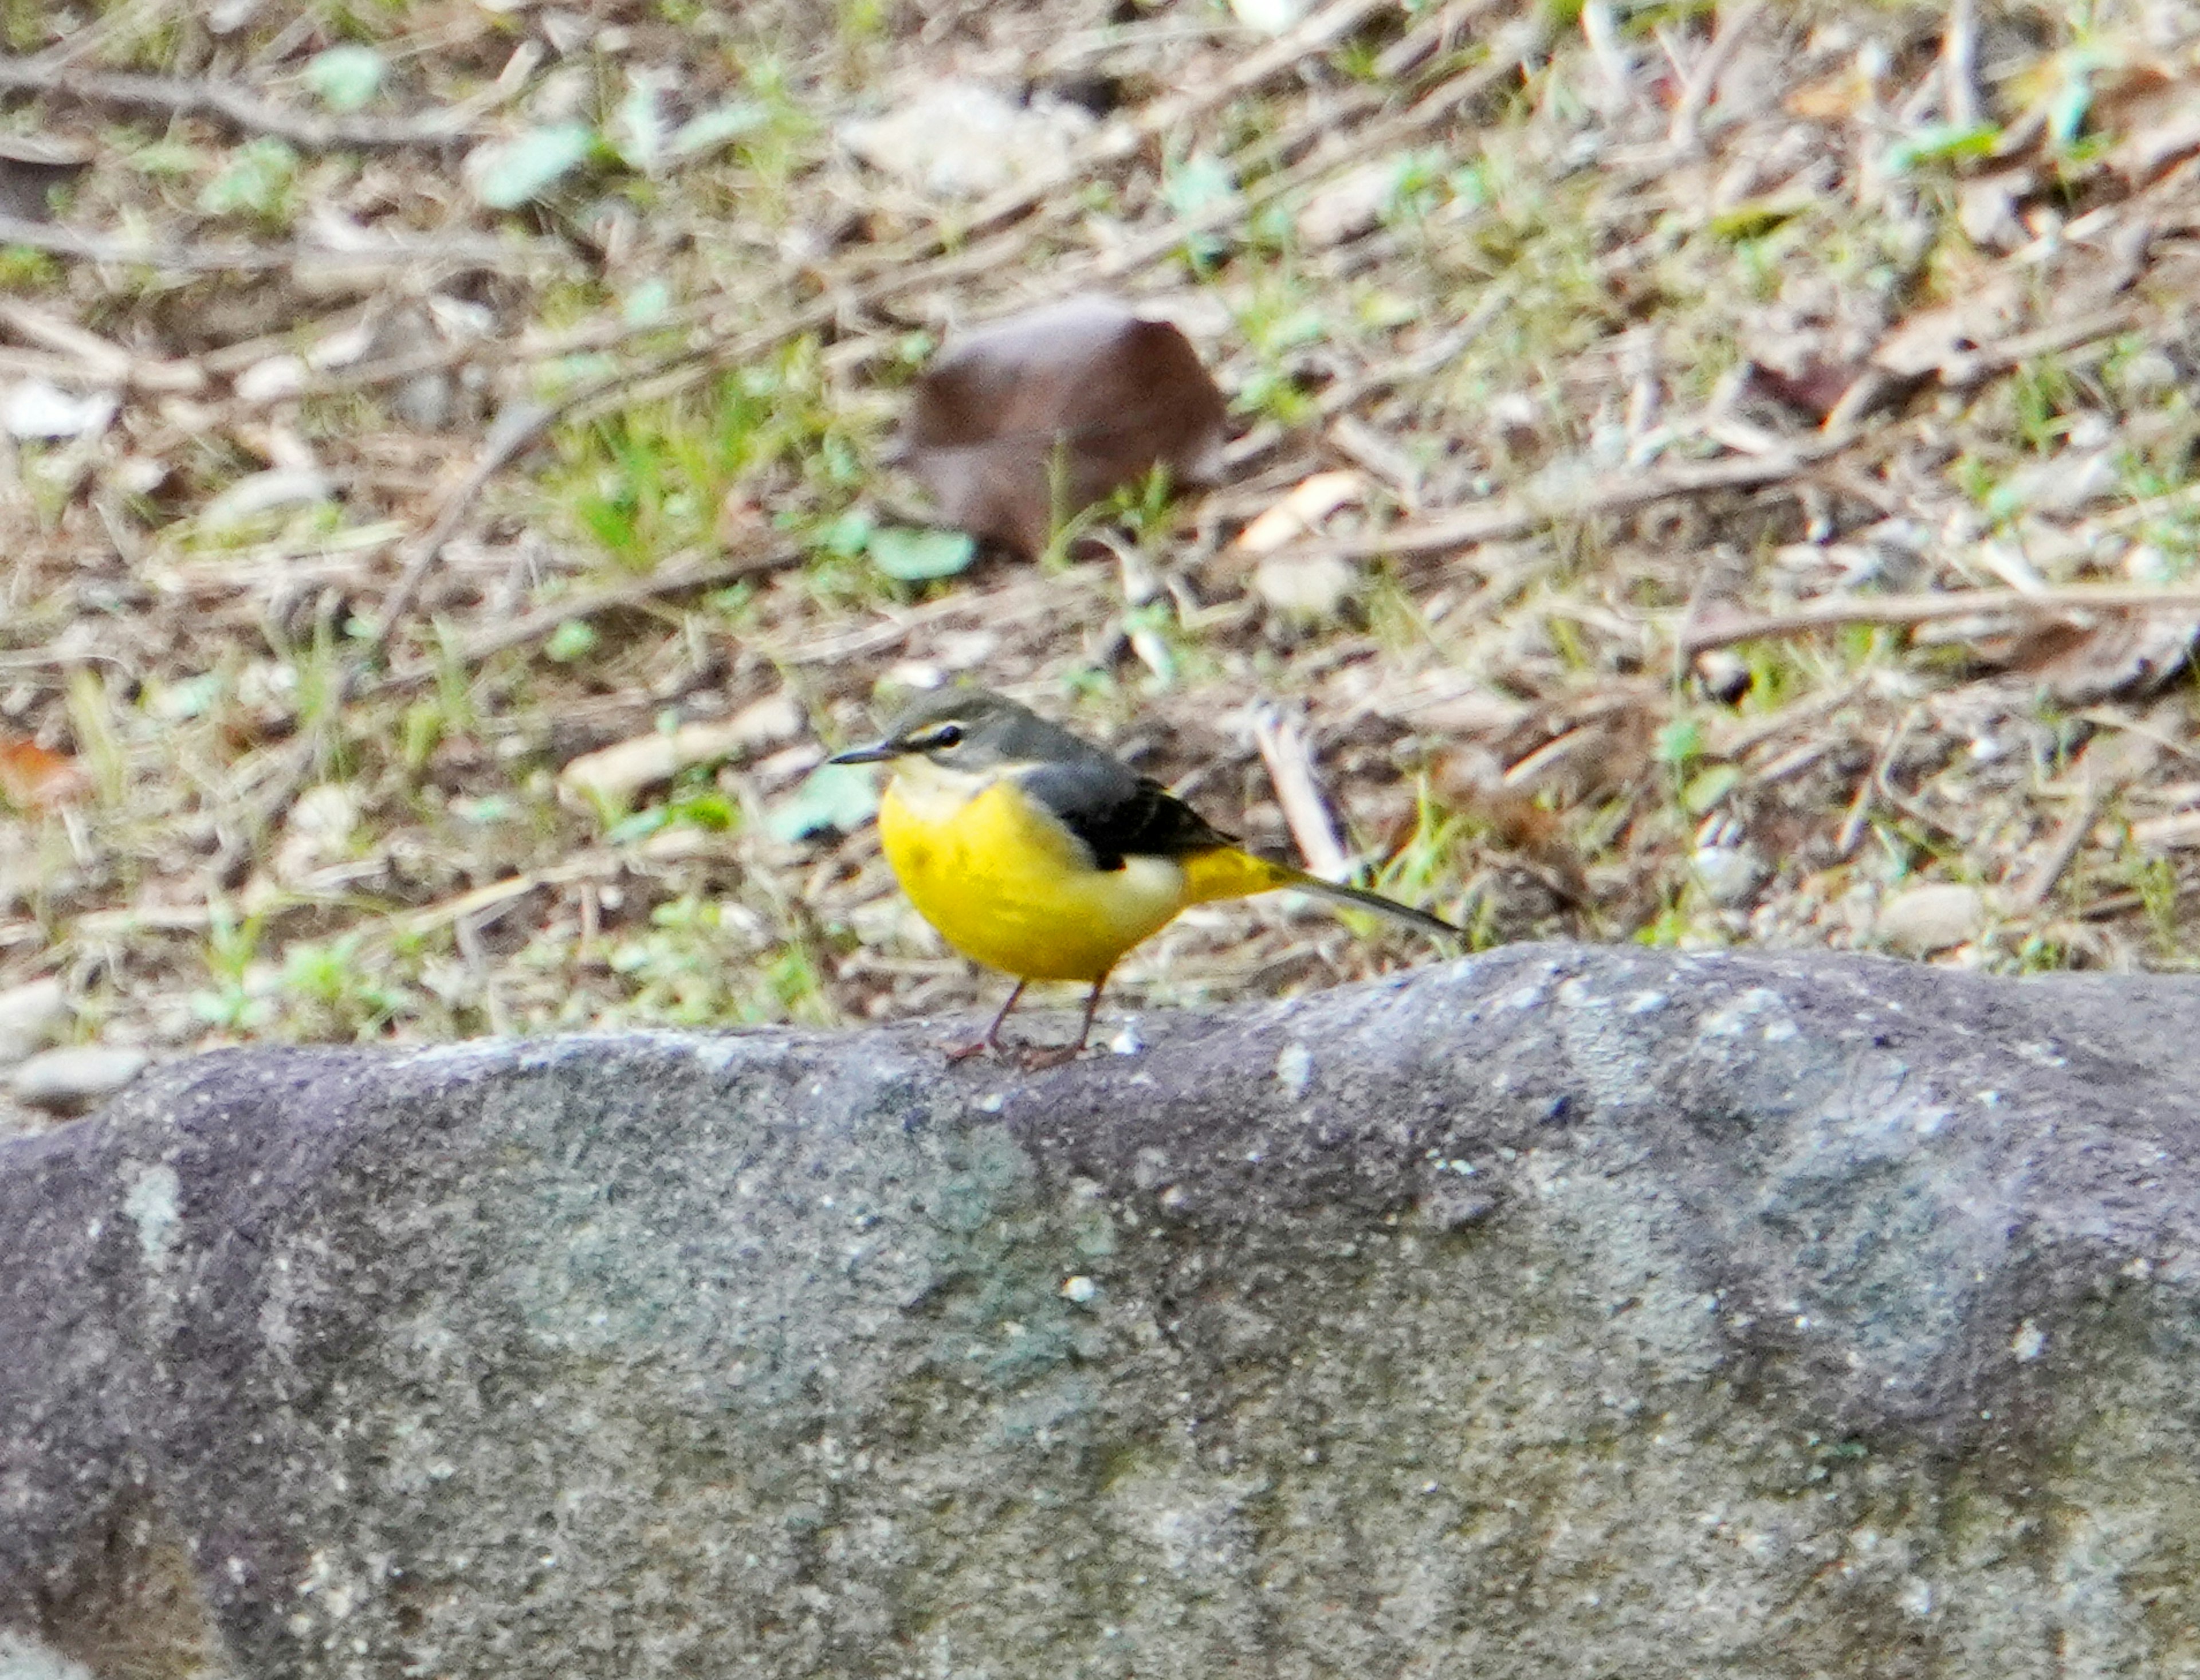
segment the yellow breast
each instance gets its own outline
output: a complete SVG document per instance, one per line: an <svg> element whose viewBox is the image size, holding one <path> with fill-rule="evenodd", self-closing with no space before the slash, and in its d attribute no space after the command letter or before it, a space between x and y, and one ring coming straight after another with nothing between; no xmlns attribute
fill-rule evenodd
<svg viewBox="0 0 2200 1680"><path fill-rule="evenodd" d="M981 963L1024 979L1099 981L1127 951L1161 928L1191 899L1183 868L1163 858L1134 858L1115 870L1095 869L1086 850L1060 822L1027 797L1011 779L957 776L918 759L901 764L881 800L878 822L885 853L904 889L923 916L957 950Z"/></svg>

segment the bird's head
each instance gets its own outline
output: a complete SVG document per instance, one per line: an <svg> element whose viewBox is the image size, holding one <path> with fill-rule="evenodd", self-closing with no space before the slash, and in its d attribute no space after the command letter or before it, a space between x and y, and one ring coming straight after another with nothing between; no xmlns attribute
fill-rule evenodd
<svg viewBox="0 0 2200 1680"><path fill-rule="evenodd" d="M896 717L879 741L838 754L829 762L845 764L874 764L920 757L944 769L978 773L1039 756L1031 750L1039 737L1052 729L1023 705L992 691L969 685L937 689L916 700Z"/></svg>

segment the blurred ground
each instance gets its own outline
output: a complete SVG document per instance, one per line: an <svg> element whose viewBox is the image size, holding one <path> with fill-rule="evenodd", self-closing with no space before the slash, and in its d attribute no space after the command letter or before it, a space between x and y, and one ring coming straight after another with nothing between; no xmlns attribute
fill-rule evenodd
<svg viewBox="0 0 2200 1680"><path fill-rule="evenodd" d="M2200 6L1510 5L1491 0L733 6L425 0L366 9L122 1L5 13L0 135L0 990L58 977L68 1006L47 1036L160 1051L241 1038L434 1037L614 1024L843 1021L991 1004L1002 984L948 956L889 889L855 787L811 773L905 688L972 673L1086 728L1261 844L1319 843L1324 815L1372 880L1501 941L1531 936L1882 948L1992 968L2185 966L2199 949L2200 740L2190 678L2200 399ZM927 506L890 448L910 380L956 325L1096 289L1185 330L1232 403L1225 481L1200 493L1149 485L1027 561L993 553L936 581L903 578ZM1120 999L1161 1004L1309 987L1425 957L1415 939L1273 899L1193 912L1126 968ZM1277 770L1319 790L1286 815Z"/></svg>

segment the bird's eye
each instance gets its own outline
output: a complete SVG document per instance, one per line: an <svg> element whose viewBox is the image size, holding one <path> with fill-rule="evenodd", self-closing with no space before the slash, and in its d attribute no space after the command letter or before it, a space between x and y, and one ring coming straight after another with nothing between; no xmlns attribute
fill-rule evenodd
<svg viewBox="0 0 2200 1680"><path fill-rule="evenodd" d="M934 733L928 745L933 748L951 747L961 743L964 738L964 731L959 724L948 723L940 726Z"/></svg>

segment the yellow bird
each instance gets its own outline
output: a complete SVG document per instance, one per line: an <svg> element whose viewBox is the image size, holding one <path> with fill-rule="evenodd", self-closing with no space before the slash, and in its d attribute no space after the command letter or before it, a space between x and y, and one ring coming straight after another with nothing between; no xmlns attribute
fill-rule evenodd
<svg viewBox="0 0 2200 1680"><path fill-rule="evenodd" d="M1140 776L1108 752L991 690L963 686L933 692L909 706L878 742L837 755L834 764L892 763L894 771L878 811L883 851L899 882L922 916L961 953L1016 977L1018 983L982 1038L951 1056L999 1050L999 1031L1030 980L1082 980L1091 986L1077 1044L1050 1058L1068 1060L1085 1048L1108 975L1124 955L1192 904L1288 887L1384 913L1442 937L1462 932L1442 919L1375 893L1334 883L1250 853L1155 781Z"/></svg>

